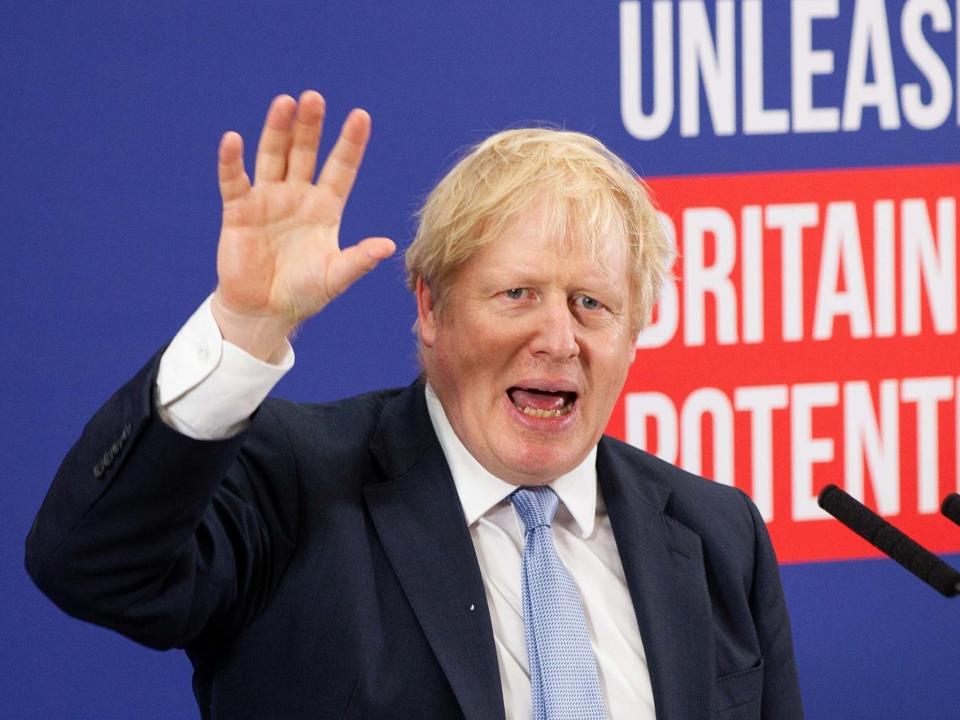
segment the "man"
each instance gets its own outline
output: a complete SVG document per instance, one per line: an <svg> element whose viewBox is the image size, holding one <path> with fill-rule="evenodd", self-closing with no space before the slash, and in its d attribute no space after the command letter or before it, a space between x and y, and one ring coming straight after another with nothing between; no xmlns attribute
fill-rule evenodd
<svg viewBox="0 0 960 720"><path fill-rule="evenodd" d="M218 152L223 212L216 290L167 348L99 410L63 463L28 539L27 567L38 584L66 611L155 647L185 647L195 667L194 689L203 718L660 718L798 718L801 712L787 616L772 549L759 515L742 493L689 475L602 434L634 354L634 341L649 315L671 258L643 186L626 166L594 139L573 132L512 130L483 141L443 179L427 200L406 263L418 306L417 329L425 383L314 407L263 399L292 361L288 335L395 250L387 238L370 238L341 251L336 234L369 134L369 116L353 110L315 184L313 178L325 103L318 93L306 91L298 101L282 95L270 107L258 147L254 183L244 174L241 137L227 132Z"/></svg>

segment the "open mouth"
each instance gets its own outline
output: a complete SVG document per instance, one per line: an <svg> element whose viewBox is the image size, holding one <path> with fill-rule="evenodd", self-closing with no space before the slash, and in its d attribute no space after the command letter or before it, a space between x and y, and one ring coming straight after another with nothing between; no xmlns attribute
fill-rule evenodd
<svg viewBox="0 0 960 720"><path fill-rule="evenodd" d="M571 412L577 399L577 393L566 391L551 391L535 388L510 387L507 391L508 396L515 407L526 415L541 418L558 418Z"/></svg>

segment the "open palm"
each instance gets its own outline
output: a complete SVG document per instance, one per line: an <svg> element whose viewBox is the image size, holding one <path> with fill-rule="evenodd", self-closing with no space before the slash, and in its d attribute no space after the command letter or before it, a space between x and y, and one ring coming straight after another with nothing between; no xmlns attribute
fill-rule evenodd
<svg viewBox="0 0 960 720"><path fill-rule="evenodd" d="M274 99L267 115L257 150L254 181L252 185L244 169L242 138L234 131L224 134L219 151L219 176L223 207L223 220L217 256L218 284L213 311L226 339L233 340L255 354L264 355L247 334L247 329L269 344L285 337L295 326L316 313L396 249L388 238L371 237L343 250L338 244L341 215L357 174L370 133L370 118L363 110L352 110L317 179L313 182L325 107L322 96L309 90L297 101L285 94Z"/></svg>

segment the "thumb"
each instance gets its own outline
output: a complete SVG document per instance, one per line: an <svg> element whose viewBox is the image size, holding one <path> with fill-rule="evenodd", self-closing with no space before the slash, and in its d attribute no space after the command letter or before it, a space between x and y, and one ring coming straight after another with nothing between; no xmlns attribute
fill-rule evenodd
<svg viewBox="0 0 960 720"><path fill-rule="evenodd" d="M371 237L363 240L354 245L343 250L332 262L327 273L327 288L330 300L342 294L358 279L376 267L381 261L390 257L396 251L396 244L391 240L384 237Z"/></svg>

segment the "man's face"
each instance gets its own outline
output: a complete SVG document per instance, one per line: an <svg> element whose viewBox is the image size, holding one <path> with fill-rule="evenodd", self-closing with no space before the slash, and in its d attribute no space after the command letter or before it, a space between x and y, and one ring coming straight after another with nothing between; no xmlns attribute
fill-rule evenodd
<svg viewBox="0 0 960 720"><path fill-rule="evenodd" d="M442 306L422 280L418 287L419 324L427 377L441 401L453 429L472 455L490 472L509 483L529 485L547 483L577 466L601 437L634 355L634 339L626 241L621 230L606 237L596 257L579 237L558 238L545 233L542 208L533 205L499 236L480 249L456 272Z"/></svg>

